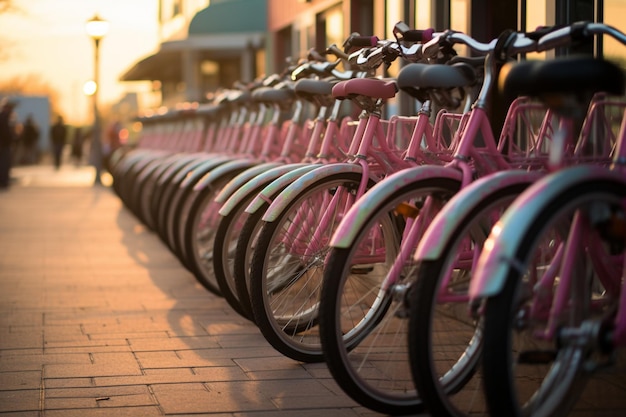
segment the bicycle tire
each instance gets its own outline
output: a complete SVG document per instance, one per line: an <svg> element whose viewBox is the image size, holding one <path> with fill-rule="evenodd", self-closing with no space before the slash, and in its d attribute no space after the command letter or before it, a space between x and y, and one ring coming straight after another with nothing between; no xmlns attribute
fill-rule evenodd
<svg viewBox="0 0 626 417"><path fill-rule="evenodd" d="M250 272L250 298L255 322L268 342L277 350L292 359L304 362L319 362L324 360L317 327L321 280L324 259L330 238L340 219L336 219L323 231L316 222L324 210L319 204L320 199L328 198L341 190L350 189L341 196L347 199L341 202L344 207L350 195L353 198L362 180L361 174L353 172L341 172L322 179L304 188L272 222L261 222L261 228L258 233L258 239L252 256ZM280 253L282 249L280 242L283 225L293 220L291 216L302 216L302 207L308 210L307 215L313 216L316 220L309 219L306 224L308 228L306 239L312 238L316 231L322 231L325 242L321 242L318 251L312 255L287 253L285 257ZM274 308L276 299L284 301L280 311ZM300 229L304 234L304 224L292 227ZM312 243L308 241L303 245L308 248L312 248ZM296 289L296 284L303 286ZM312 262L307 265L307 260Z"/></svg>
<svg viewBox="0 0 626 417"><path fill-rule="evenodd" d="M198 192L190 202L188 217L181 219L180 234L183 244L183 255L186 260L185 264L194 274L196 278L206 289L215 294L221 296L219 286L215 279L212 257L215 232L219 218L218 210L214 199L221 188L227 181L228 177L222 177Z"/></svg>
<svg viewBox="0 0 626 417"><path fill-rule="evenodd" d="M476 373L482 354L482 319L474 317L468 310L468 292L473 261L479 254L493 224L510 204L531 182L525 182L494 190L482 197L480 203L460 218L451 219L446 225L454 230L447 234L451 237L443 246L442 256L435 260L420 261L415 282L409 294L409 355L412 373L416 388L420 392L429 411L438 416L462 417L472 415L480 415L487 412L480 375ZM454 297L446 303L439 297L440 291L445 289L446 296Z"/></svg>
<svg viewBox="0 0 626 417"><path fill-rule="evenodd" d="M420 396L415 389L409 369L405 295L413 266L410 261L403 268L403 280L384 290L381 285L399 253L404 220L396 211L399 205L408 201L419 200L435 193L445 200L459 189L460 185L457 180L443 179L432 181L428 180L402 187L371 211L362 214L367 220L354 239L348 247L335 247L331 249L324 276L321 300L320 335L327 365L334 378L345 392L356 401L373 410L396 415L409 414L423 411L424 407ZM384 224L389 222L391 218L396 228L389 230L381 246L371 247L370 243L374 234L385 230ZM380 254L374 258L363 255L369 253Z"/></svg>
<svg viewBox="0 0 626 417"><path fill-rule="evenodd" d="M213 251L214 272L221 294L231 307L244 318L253 321L253 317L251 308L247 308L241 300L239 296L235 279L236 248L244 226L246 217L245 209L255 194L251 194L249 198L243 200L235 206L227 216L222 216L216 231L215 240Z"/></svg>
<svg viewBox="0 0 626 417"><path fill-rule="evenodd" d="M246 218L238 238L235 250L235 258L233 272L233 276L238 299L242 309L249 318L254 322L254 316L250 294L250 271L251 261L259 231L261 226L261 219L269 205L266 201L262 205L258 210L253 213L245 213Z"/></svg>

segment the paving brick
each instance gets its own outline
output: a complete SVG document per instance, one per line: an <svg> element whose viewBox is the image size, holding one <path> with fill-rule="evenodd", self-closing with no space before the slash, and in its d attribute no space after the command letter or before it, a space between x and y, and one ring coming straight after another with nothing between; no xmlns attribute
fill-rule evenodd
<svg viewBox="0 0 626 417"><path fill-rule="evenodd" d="M4 329L0 329L0 350L23 349L31 349L42 348L44 345L42 331L24 332L13 333L6 328ZM0 315L2 313L0 309Z"/></svg>
<svg viewBox="0 0 626 417"><path fill-rule="evenodd" d="M92 387L95 385L92 377L84 377L82 378L44 378L44 384L46 389L63 388L79 388Z"/></svg>
<svg viewBox="0 0 626 417"><path fill-rule="evenodd" d="M125 376L99 377L93 378L94 385L101 386L132 385L136 385L143 384L148 385L164 383L202 382L202 378L194 374L191 368L180 368L155 369L144 369L143 374L135 376Z"/></svg>
<svg viewBox="0 0 626 417"><path fill-rule="evenodd" d="M75 409L46 410L45 417L109 417L113 416L118 417L160 417L164 415L159 408L155 406L150 406L146 407L131 407L109 408L109 407L85 409L86 408Z"/></svg>
<svg viewBox="0 0 626 417"><path fill-rule="evenodd" d="M290 370L303 369L300 363L293 360L282 355L279 354L274 357L265 358L260 361L258 356L248 357L250 358L242 357L236 357L235 361L245 372L262 371Z"/></svg>
<svg viewBox="0 0 626 417"><path fill-rule="evenodd" d="M343 407L347 408L352 407L357 407L358 404L345 396L339 396L319 395L319 396L305 394L307 395L279 395L272 398L278 409L304 409L317 408L321 414L325 414L323 410L327 408L334 408Z"/></svg>
<svg viewBox="0 0 626 417"><path fill-rule="evenodd" d="M10 390L6 391L4 390L0 391L0 413L23 411L33 411L40 410L40 401L41 393L39 389L33 389L29 390Z"/></svg>
<svg viewBox="0 0 626 417"><path fill-rule="evenodd" d="M91 363L80 365L60 365L54 364L45 366L45 376L51 378L78 377L113 376L130 375L141 375L141 370L137 361L132 353L123 353L95 353L91 354Z"/></svg>
<svg viewBox="0 0 626 417"><path fill-rule="evenodd" d="M275 410L276 408L270 399L261 393L258 382L238 382L234 384L220 384L216 385L210 384L208 388L202 384L189 384L157 385L153 386L153 393L166 414L195 413L215 413L236 412L256 410ZM180 401L182 392L188 401Z"/></svg>
<svg viewBox="0 0 626 417"><path fill-rule="evenodd" d="M251 347L267 347L268 343L262 335L258 332L258 328L254 331L249 332L251 333L237 334L215 335L214 337L221 347L226 348L237 348L242 346Z"/></svg>
<svg viewBox="0 0 626 417"><path fill-rule="evenodd" d="M217 348L222 346L215 337L211 336L172 337L149 338L129 338L128 343L134 352L172 350L179 350L203 348Z"/></svg>
<svg viewBox="0 0 626 417"><path fill-rule="evenodd" d="M236 366L214 366L216 367L194 368L178 368L156 369L148 369L144 370L144 375L138 376L110 377L100 377L94 378L95 384L99 386L128 385L147 384L145 385L189 383L213 381L232 381L249 380L250 378L242 372L240 368Z"/></svg>
<svg viewBox="0 0 626 417"><path fill-rule="evenodd" d="M41 371L20 371L10 372L0 371L0 386L3 391L33 389L38 389L41 387L42 373Z"/></svg>

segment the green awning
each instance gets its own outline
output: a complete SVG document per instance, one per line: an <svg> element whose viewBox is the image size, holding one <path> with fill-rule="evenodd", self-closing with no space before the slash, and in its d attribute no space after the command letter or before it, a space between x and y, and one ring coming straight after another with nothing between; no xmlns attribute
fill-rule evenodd
<svg viewBox="0 0 626 417"><path fill-rule="evenodd" d="M180 51L161 51L146 57L140 60L136 63L120 77L120 81L138 81L149 80L172 81L180 80L182 76Z"/></svg>
<svg viewBox="0 0 626 417"><path fill-rule="evenodd" d="M188 32L189 35L198 35L231 33L244 32L266 32L267 28L267 0L211 0L210 5L196 14L190 22Z"/></svg>

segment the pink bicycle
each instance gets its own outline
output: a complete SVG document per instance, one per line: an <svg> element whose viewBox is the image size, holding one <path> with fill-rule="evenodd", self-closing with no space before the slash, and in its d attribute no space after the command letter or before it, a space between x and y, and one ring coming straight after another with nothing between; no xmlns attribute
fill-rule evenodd
<svg viewBox="0 0 626 417"><path fill-rule="evenodd" d="M519 196L492 229L477 262L469 292L479 313L484 317L484 356L482 367L485 394L490 414L494 416L560 416L568 414L576 404L585 399L584 388L594 381L590 377L602 369L615 367L622 358L626 341L626 291L622 288L625 282L626 216L626 123L622 122L611 167L586 164L560 170L541 179ZM538 95L552 90L551 97L560 97L555 103L570 103L562 109L572 113L578 111L577 102L586 90L600 88L624 95L625 85L623 70L604 61L590 61L575 68L548 62L519 80L519 87ZM547 45L580 33L609 35L626 45L626 34L606 25L590 23L583 26L563 28L542 40ZM603 380L620 383L624 375L605 373ZM602 413L603 403L592 406L592 415ZM538 84L545 88L537 92Z"/></svg>

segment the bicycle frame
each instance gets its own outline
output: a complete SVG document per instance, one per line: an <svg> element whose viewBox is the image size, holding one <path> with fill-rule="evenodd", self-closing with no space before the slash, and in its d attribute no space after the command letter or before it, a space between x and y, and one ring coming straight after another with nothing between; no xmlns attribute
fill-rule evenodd
<svg viewBox="0 0 626 417"><path fill-rule="evenodd" d="M330 228L330 222L335 223L343 218L350 208L365 195L369 184L379 182L384 175L388 175L391 169L416 165L417 161L426 159L421 152L421 144L424 139L430 147L435 146L432 136L433 129L429 122L427 113L420 113L416 119L389 119L390 131L384 132L379 113L373 112L365 118L361 117L359 124L367 122L362 136L356 135L348 152L353 157L343 164L332 164L318 168L305 175L289 186L274 199L262 218L263 221L270 222L275 221L282 212L303 190L319 181L341 173L358 173L362 176L358 187L355 191L340 185L331 197L326 196L323 201L316 201L314 211L322 209L324 213L317 226L311 241L317 243L301 249L293 243L299 241L299 234L304 232L305 228L300 228L295 225L309 224L314 220L309 217L310 210L300 210L285 235L284 244L291 253L310 255L328 246L330 240L322 237ZM416 123L403 159L392 152L388 142L394 137L394 123L402 123L408 120ZM377 138L384 154L390 159L379 158L372 150L374 138ZM335 209L342 203L338 217ZM370 159L374 159L378 165L372 165Z"/></svg>
<svg viewBox="0 0 626 417"><path fill-rule="evenodd" d="M475 277L471 282L469 291L470 299L477 300L494 296L502 290L506 281L509 265L514 264L521 241L515 237L528 228L529 222L542 212L550 201L568 189L575 189L583 184L606 183L614 183L626 187L623 164L615 163L612 170L602 166L584 165L562 170L542 179L532 186L517 199L493 228L476 266ZM558 323L555 318L564 310L570 284L571 271L567 270L573 263L570 254L579 253L582 247L588 252L606 290L616 295L620 290L622 278L608 254L602 252L602 245L597 242L583 242L597 235L591 231L585 232L586 224L582 215L578 212L570 230L570 237L556 253L551 266L537 282L538 288L549 288L558 273L561 284L554 298L544 297L537 300L532 310L534 314L550 314L550 324L541 337L550 338L555 336ZM614 344L623 345L626 341L626 297L623 290L620 296L620 306L616 321ZM626 120L622 122L615 160L620 161L626 153L624 136L626 132ZM549 302L547 306L540 303Z"/></svg>

